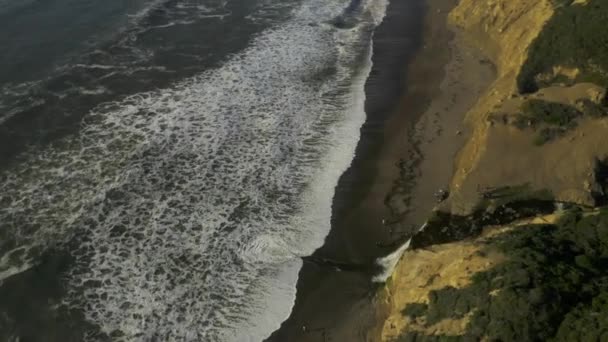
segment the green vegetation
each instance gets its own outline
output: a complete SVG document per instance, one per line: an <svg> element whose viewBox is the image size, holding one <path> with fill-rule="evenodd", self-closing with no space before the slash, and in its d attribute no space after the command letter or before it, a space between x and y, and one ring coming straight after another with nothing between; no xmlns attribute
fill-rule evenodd
<svg viewBox="0 0 608 342"><path fill-rule="evenodd" d="M605 105L601 105L594 102L588 99L581 99L577 101L577 107L580 108L584 115L596 118L604 117L608 115L608 111Z"/></svg>
<svg viewBox="0 0 608 342"><path fill-rule="evenodd" d="M564 127L568 127L575 124L575 119L583 114L574 107L566 104L535 99L531 99L523 103L522 108L521 106L522 113L518 118L517 124L522 125L526 124L534 126L541 124Z"/></svg>
<svg viewBox="0 0 608 342"><path fill-rule="evenodd" d="M574 2L574 0L551 0L551 1L554 6L554 7L567 6L568 6Z"/></svg>
<svg viewBox="0 0 608 342"><path fill-rule="evenodd" d="M540 131L533 141L534 145L539 146L543 145L548 142L552 141L562 136L566 133L566 130L562 128L545 128Z"/></svg>
<svg viewBox="0 0 608 342"><path fill-rule="evenodd" d="M412 238L412 248L422 248L426 246L457 241L480 235L483 226L507 224L516 220L554 212L554 196L549 190L534 190L528 184L510 186L488 189L480 189L481 199L472 215L461 216L435 210L427 221L424 231L417 234Z"/></svg>
<svg viewBox="0 0 608 342"><path fill-rule="evenodd" d="M554 79L545 79L541 82L537 76L550 74L554 66L562 66L580 69L580 73L574 81L581 82L592 82L602 86L608 86L608 36L605 31L608 20L608 1L602 0L589 0L587 4L573 4L571 0L553 0L556 12L530 47L528 58L522 67L518 76L518 88L521 93L529 93L534 92L540 88L558 82Z"/></svg>
<svg viewBox="0 0 608 342"><path fill-rule="evenodd" d="M588 99L581 99L577 101L576 106L536 99L530 99L523 103L520 113L514 123L515 126L521 129L528 127L539 128L538 134L534 141L534 145L542 145L560 137L570 130L576 128L577 124L577 119L583 116L587 116L597 118L606 116L608 112L604 106L596 103Z"/></svg>
<svg viewBox="0 0 608 342"><path fill-rule="evenodd" d="M475 341L483 339L491 341L608 341L608 245L608 209L587 213L576 207L567 211L556 225L529 225L498 236L488 242L488 249L500 249L509 259L487 271L476 273L470 286L460 289L449 287L430 292L428 305L414 304L405 308L402 314L412 317L423 317L429 326L444 319L458 319L470 315L470 321L463 336L429 336L416 332L406 332L398 341L442 341L451 340Z"/></svg>
<svg viewBox="0 0 608 342"><path fill-rule="evenodd" d="M416 303L408 305L402 312L404 316L416 317L423 316L427 313L428 309L428 305L423 303Z"/></svg>

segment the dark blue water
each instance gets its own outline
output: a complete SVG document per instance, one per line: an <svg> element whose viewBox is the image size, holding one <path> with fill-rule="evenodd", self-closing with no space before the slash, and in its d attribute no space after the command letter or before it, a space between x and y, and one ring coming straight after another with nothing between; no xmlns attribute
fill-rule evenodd
<svg viewBox="0 0 608 342"><path fill-rule="evenodd" d="M380 0L165 0L131 1L47 0L19 2L0 0L0 43L4 50L0 58L0 340L19 341L259 341L275 330L291 311L301 259L320 246L329 230L333 192L338 179L352 159L361 125L365 119L363 86L370 67L372 29L381 22L386 4Z"/></svg>
<svg viewBox="0 0 608 342"><path fill-rule="evenodd" d="M207 0L161 1L157 0L111 1L109 5L94 1L77 0L71 1L34 1L2 10L0 42L7 52L0 56L0 123L0 165L9 163L15 155L32 145L45 145L76 130L81 117L95 105L115 98L160 87L218 65L230 55L246 47L252 37L272 25L286 19L297 0L287 1L276 7L271 3L242 0Z"/></svg>
<svg viewBox="0 0 608 342"><path fill-rule="evenodd" d="M41 1L9 1L0 8L0 43L4 50L0 58L0 83L17 83L36 80L45 77L53 67L59 66L71 57L75 58L100 41L108 39L125 25L129 19L128 15L136 13L144 8L146 1L129 0L102 2L98 1L45 0Z"/></svg>

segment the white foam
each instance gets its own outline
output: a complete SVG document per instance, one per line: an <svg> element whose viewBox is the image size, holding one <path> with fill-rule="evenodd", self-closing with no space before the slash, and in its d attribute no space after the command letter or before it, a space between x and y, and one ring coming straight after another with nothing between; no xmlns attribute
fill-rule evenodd
<svg viewBox="0 0 608 342"><path fill-rule="evenodd" d="M138 21L144 18L149 15L150 12L154 10L159 8L162 4L167 2L167 0L150 0L148 4L145 6L141 8L134 13L126 15L134 21Z"/></svg>
<svg viewBox="0 0 608 342"><path fill-rule="evenodd" d="M262 262L268 264L280 264L298 258L298 256L293 254L289 245L278 234L272 235L261 234L248 243L243 245L239 251L238 255L245 263L255 263Z"/></svg>
<svg viewBox="0 0 608 342"><path fill-rule="evenodd" d="M75 64L72 66L79 68L98 69L104 70L119 69L124 69L127 67L125 66L106 65L98 64Z"/></svg>
<svg viewBox="0 0 608 342"><path fill-rule="evenodd" d="M88 89L83 87L77 87L76 89L80 94L87 95L98 95L103 94L108 92L108 89L105 87L100 86L92 89Z"/></svg>
<svg viewBox="0 0 608 342"><path fill-rule="evenodd" d="M32 108L39 105L44 104L43 100L28 96L29 93L40 85L40 81L34 81L30 82L26 82L18 84L5 84L0 87L0 125L15 115L29 108Z"/></svg>
<svg viewBox="0 0 608 342"><path fill-rule="evenodd" d="M29 269L33 266L33 260L27 257L28 248L26 246L22 246L11 250L5 253L0 260L0 285L3 280L8 278L12 276L23 272ZM24 256L19 258L15 258L15 254L23 252Z"/></svg>
<svg viewBox="0 0 608 342"><path fill-rule="evenodd" d="M5 181L0 184L0 201L8 199L9 206L0 208L0 220L21 245L31 245L43 250L46 246L63 244L76 237L79 243L77 265L70 271L68 304L83 309L87 319L109 332L122 330L125 341L171 340L234 341L262 340L288 316L295 298L295 286L302 256L308 255L321 245L330 228L331 202L338 179L351 162L365 115L363 85L371 67L368 40L362 40L376 22L377 14L367 11L362 25L346 31L320 25L339 14L348 1L306 0L289 21L257 37L249 48L220 67L165 89L133 95L121 101L103 104L85 117L79 137L64 140L1 175ZM351 68L366 51L369 55L364 69ZM327 68L335 68L338 72L329 78Z"/></svg>
<svg viewBox="0 0 608 342"><path fill-rule="evenodd" d="M390 254L377 260L376 259L376 264L381 267L381 272L373 277L373 281L377 283L382 283L386 282L393 273L404 252L409 248L412 239L410 238L402 245L396 250ZM428 226L428 222L425 222L418 230L418 232L423 232L426 228Z"/></svg>
<svg viewBox="0 0 608 342"><path fill-rule="evenodd" d="M411 239L408 239L403 245L392 253L376 261L377 265L381 267L382 271L378 274L373 277L373 281L377 283L382 283L386 282L393 272L403 254L409 247L411 243Z"/></svg>

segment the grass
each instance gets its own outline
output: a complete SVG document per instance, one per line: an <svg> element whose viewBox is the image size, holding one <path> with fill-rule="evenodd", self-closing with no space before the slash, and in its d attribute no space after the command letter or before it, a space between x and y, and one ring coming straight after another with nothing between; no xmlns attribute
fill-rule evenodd
<svg viewBox="0 0 608 342"><path fill-rule="evenodd" d="M537 76L544 74L549 74L554 66L562 66L579 69L581 72L575 81L579 82L586 81L595 83L602 86L608 86L608 36L605 31L608 20L608 1L602 0L589 0L586 5L572 4L572 0L555 0L556 13L545 26L537 38L530 47L528 57L521 69L517 80L520 93L531 93L536 91L541 87L556 83L555 78L539 82Z"/></svg>

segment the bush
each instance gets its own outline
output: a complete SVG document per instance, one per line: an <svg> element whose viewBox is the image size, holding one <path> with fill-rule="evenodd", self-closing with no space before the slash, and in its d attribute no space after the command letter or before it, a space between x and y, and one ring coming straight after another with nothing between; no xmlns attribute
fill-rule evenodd
<svg viewBox="0 0 608 342"><path fill-rule="evenodd" d="M576 106L536 99L532 99L524 102L521 107L521 112L512 124L520 129L524 129L528 127L536 128L541 127L540 130L534 140L534 144L539 146L563 136L567 131L576 127L578 118L584 115L594 118L604 117L608 115L608 109L603 104L599 104L587 99L580 99L576 101Z"/></svg>
<svg viewBox="0 0 608 342"><path fill-rule="evenodd" d="M538 134L535 138L533 142L534 142L534 145L539 146L544 145L544 144L554 140L564 135L566 131L564 129L556 128L543 128Z"/></svg>
<svg viewBox="0 0 608 342"><path fill-rule="evenodd" d="M580 108L584 115L589 116L594 118L598 118L603 117L608 115L607 109L603 106L592 101L588 99L581 99L577 101L577 106Z"/></svg>
<svg viewBox="0 0 608 342"><path fill-rule="evenodd" d="M425 335L420 332L406 332L401 340L424 341L459 340L520 341L608 341L608 271L606 267L608 259L608 213L604 211L584 214L579 210L572 209L567 211L559 222L554 225L530 225L495 237L489 244L489 248L499 248L509 259L486 271L475 274L470 285L459 289L448 287L430 292L428 305L413 304L402 311L404 315L416 317L424 316L428 326L446 319L458 319L470 314L470 319L463 336Z"/></svg>
<svg viewBox="0 0 608 342"><path fill-rule="evenodd" d="M516 127L523 129L528 126L536 127L541 126L545 126L539 132L534 140L534 144L539 146L563 136L567 131L576 127L577 123L576 119L584 114L575 107L560 103L535 99L524 102L521 108L522 112L514 123ZM598 114L595 112L597 108L593 108L593 114ZM591 111L589 103L586 108Z"/></svg>
<svg viewBox="0 0 608 342"><path fill-rule="evenodd" d="M466 216L455 215L440 211L434 211L427 221L424 231L420 232L413 236L411 243L412 248L423 248L427 246L452 242L480 235L484 226L506 224L522 218L533 217L542 213L550 213L554 211L554 195L548 190L536 190L531 188L529 184L514 186L509 186L491 189L485 189L481 194L483 198L476 206L473 214Z"/></svg>
<svg viewBox="0 0 608 342"><path fill-rule="evenodd" d="M517 80L520 93L528 93L535 92L541 86L545 86L555 83L555 80L549 80L543 84L537 84L537 75L546 74L552 71L553 66L562 66L577 68L581 71L576 81L588 81L603 86L608 86L608 36L605 32L605 24L608 20L608 1L602 0L589 0L586 5L576 4L567 5L573 1L565 0L561 1L553 1L556 6L556 12L543 29L530 47L528 57L521 69Z"/></svg>
<svg viewBox="0 0 608 342"><path fill-rule="evenodd" d="M531 120L533 125L542 124L546 124L556 126L567 127L572 124L576 118L583 114L573 106L555 102L551 102L542 100L533 99L524 102L521 109L523 113L521 120Z"/></svg>

